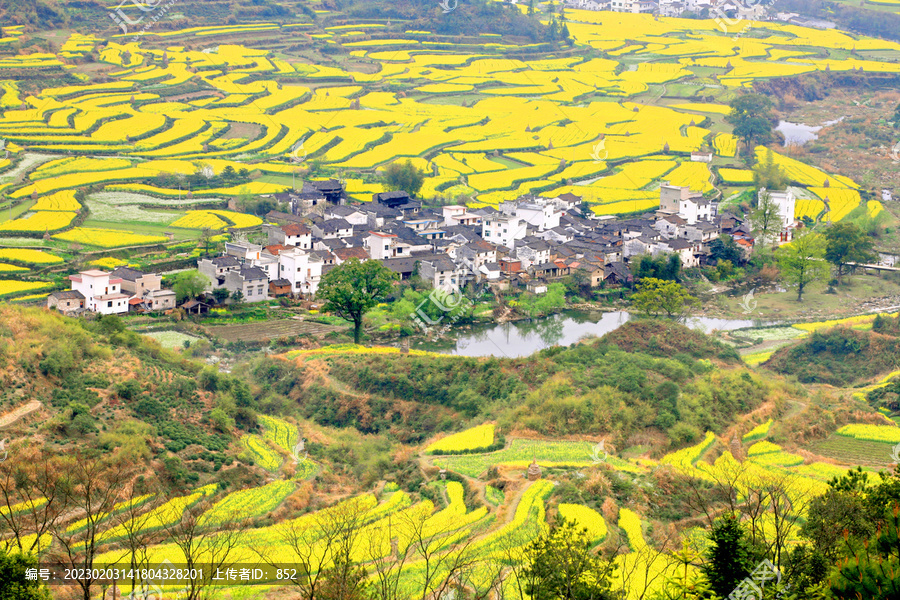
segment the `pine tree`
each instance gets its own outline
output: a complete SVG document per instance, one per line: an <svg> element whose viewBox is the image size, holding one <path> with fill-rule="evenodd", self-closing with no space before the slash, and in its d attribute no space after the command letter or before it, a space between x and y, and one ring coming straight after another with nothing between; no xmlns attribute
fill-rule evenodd
<svg viewBox="0 0 900 600"><path fill-rule="evenodd" d="M738 516L732 514L717 519L713 525L710 537L711 545L707 552L707 561L702 569L710 585L717 596L727 598L743 579L747 577L752 571L756 562L746 533L739 520Z"/></svg>

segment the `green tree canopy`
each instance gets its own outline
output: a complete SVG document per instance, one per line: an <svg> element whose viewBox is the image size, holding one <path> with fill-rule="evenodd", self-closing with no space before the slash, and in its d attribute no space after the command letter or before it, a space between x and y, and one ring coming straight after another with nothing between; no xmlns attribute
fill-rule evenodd
<svg viewBox="0 0 900 600"><path fill-rule="evenodd" d="M210 279L196 270L190 270L176 274L172 288L179 302L195 298L198 296L211 285Z"/></svg>
<svg viewBox="0 0 900 600"><path fill-rule="evenodd" d="M549 531L530 544L526 551L527 567L524 572L524 578L527 582L527 592L532 600L617 600L622 596L611 589L611 579L616 566L592 552L592 541L588 537L586 529L579 529L575 523L557 516Z"/></svg>
<svg viewBox="0 0 900 600"><path fill-rule="evenodd" d="M778 205L771 197L768 191L763 191L759 197L757 207L748 217L748 221L753 232L759 239L761 247L774 243L777 235L782 229L783 225Z"/></svg>
<svg viewBox="0 0 900 600"><path fill-rule="evenodd" d="M825 232L825 250L824 259L836 267L838 280L842 281L844 271L849 263L869 263L877 260L877 255L874 251L874 240L867 236L863 230L853 223L837 223L830 226Z"/></svg>
<svg viewBox="0 0 900 600"><path fill-rule="evenodd" d="M702 569L716 597L727 598L735 589L741 581L751 573L757 561L746 533L737 515L725 515L714 522L710 536L710 544L707 554L707 560Z"/></svg>
<svg viewBox="0 0 900 600"><path fill-rule="evenodd" d="M354 340L357 345L360 341L364 314L376 305L378 301L390 292L393 282L398 276L378 262L373 260L361 262L357 259L350 259L330 271L324 275L318 289L317 296L325 301L324 310L329 311L354 324Z"/></svg>
<svg viewBox="0 0 900 600"><path fill-rule="evenodd" d="M744 142L745 146L750 150L754 144L765 144L771 140L774 127L774 119L772 113L773 104L769 98L762 95L749 93L739 96L730 103L731 111L726 117L726 121L734 127L733 133Z"/></svg>
<svg viewBox="0 0 900 600"><path fill-rule="evenodd" d="M26 569L39 567L37 558L29 554L7 554L5 550L0 550L0 600L50 600L51 596L48 589L38 581L30 581L26 579Z"/></svg>
<svg viewBox="0 0 900 600"><path fill-rule="evenodd" d="M711 241L709 246L710 250L710 257L718 261L729 261L734 265L738 265L744 262L744 256L742 251L732 236L724 235Z"/></svg>
<svg viewBox="0 0 900 600"><path fill-rule="evenodd" d="M391 190L401 190L406 192L413 197L417 194L424 184L426 173L414 165L408 158L405 162L394 162L386 167L383 178L384 185Z"/></svg>
<svg viewBox="0 0 900 600"><path fill-rule="evenodd" d="M822 235L805 229L804 232L796 234L792 242L781 247L776 252L776 257L783 276L786 282L798 286L798 302L802 302L802 295L804 290L809 283L821 278L827 274L828 266L824 259L825 249L825 240Z"/></svg>
<svg viewBox="0 0 900 600"><path fill-rule="evenodd" d="M654 317L664 315L670 318L679 317L684 314L685 310L700 303L693 297L679 283L655 278L643 278L638 286L638 290L631 298L636 310Z"/></svg>
<svg viewBox="0 0 900 600"><path fill-rule="evenodd" d="M753 169L753 176L754 184L757 189L765 188L771 190L778 190L783 189L789 184L789 178L783 167L774 161L774 155L771 150L766 149L764 161L756 164Z"/></svg>

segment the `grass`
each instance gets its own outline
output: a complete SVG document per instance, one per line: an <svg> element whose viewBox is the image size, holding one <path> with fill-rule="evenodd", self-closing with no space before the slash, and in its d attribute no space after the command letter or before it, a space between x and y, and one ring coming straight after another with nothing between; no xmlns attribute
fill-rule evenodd
<svg viewBox="0 0 900 600"><path fill-rule="evenodd" d="M837 288L837 294L826 294L827 284L823 282L815 282L804 290L803 302L798 303L796 289L790 288L783 293L755 292L754 298L758 303L757 309L748 317L755 319L794 319L822 315L831 318L856 313L853 306L862 298L878 298L900 295L900 284L893 281L875 276L860 273L851 277L845 277L843 285ZM731 297L720 295L725 309L730 314L736 316L744 314L741 306L742 296ZM815 309L815 315L810 314Z"/></svg>
<svg viewBox="0 0 900 600"><path fill-rule="evenodd" d="M159 331L141 334L147 337L154 339L160 343L163 348L172 349L180 349L184 347L184 342L187 341L193 343L204 338L202 338L175 331Z"/></svg>

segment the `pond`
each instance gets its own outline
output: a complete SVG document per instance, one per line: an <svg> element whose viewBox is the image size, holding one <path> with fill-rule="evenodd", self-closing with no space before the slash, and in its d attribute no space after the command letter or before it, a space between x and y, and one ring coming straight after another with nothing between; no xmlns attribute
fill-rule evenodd
<svg viewBox="0 0 900 600"><path fill-rule="evenodd" d="M414 345L415 348L456 355L476 357L489 356L513 358L527 356L545 348L572 345L587 336L601 336L616 329L630 319L630 314L624 311L608 312L565 311L558 314L542 318L481 326L461 333L456 340L448 339ZM685 324L692 328L709 333L713 330L732 330L763 325L771 323L748 319L726 319L706 317L694 317L688 319Z"/></svg>
<svg viewBox="0 0 900 600"><path fill-rule="evenodd" d="M812 140L818 139L817 133L825 127L836 124L843 120L843 117L836 120L828 121L819 126L811 126L800 123L794 123L786 121L780 121L776 129L784 135L784 146L797 145L803 145Z"/></svg>

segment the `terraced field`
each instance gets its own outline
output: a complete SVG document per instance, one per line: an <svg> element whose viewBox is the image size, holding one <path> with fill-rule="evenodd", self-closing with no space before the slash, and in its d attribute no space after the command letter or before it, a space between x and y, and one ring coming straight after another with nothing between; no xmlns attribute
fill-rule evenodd
<svg viewBox="0 0 900 600"><path fill-rule="evenodd" d="M220 338L228 342L244 341L249 342L256 342L276 340L282 337L293 336L308 334L316 336L321 336L334 331L342 331L341 327L317 323L306 322L294 319L285 319L256 323L215 326L206 326L206 330L211 336Z"/></svg>

